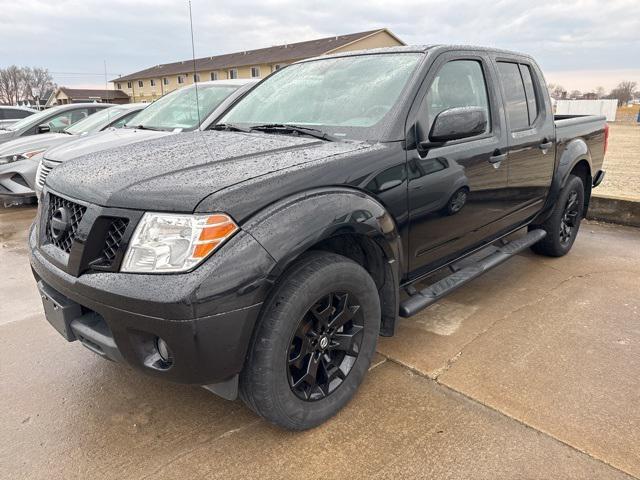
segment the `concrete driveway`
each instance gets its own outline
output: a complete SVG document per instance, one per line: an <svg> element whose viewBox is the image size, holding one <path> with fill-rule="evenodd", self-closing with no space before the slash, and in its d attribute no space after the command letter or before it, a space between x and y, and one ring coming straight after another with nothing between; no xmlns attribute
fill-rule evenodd
<svg viewBox="0 0 640 480"><path fill-rule="evenodd" d="M260 419L238 402L226 402L199 388L164 383L99 358L77 343L69 344L46 323L30 272L24 242L34 208L0 210L0 478L72 479L175 478L442 478L479 479L516 478L611 479L640 477L640 230L585 222L572 254L558 260L524 254L487 274L416 317L401 322L397 337L380 340L378 355L365 382L353 401L335 418L313 431L298 433L284 432Z"/></svg>

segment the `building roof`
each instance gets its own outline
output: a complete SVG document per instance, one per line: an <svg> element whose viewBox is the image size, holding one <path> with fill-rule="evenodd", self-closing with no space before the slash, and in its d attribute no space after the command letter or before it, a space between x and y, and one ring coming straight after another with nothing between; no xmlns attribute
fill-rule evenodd
<svg viewBox="0 0 640 480"><path fill-rule="evenodd" d="M200 72L252 65L269 64L281 62L290 62L321 55L381 32L385 32L404 44L387 29L384 28L362 32L324 38L258 49L195 59L195 70ZM179 62L157 65L110 81L115 82L126 81L143 78L158 78L164 76L194 72L193 60L185 60Z"/></svg>
<svg viewBox="0 0 640 480"><path fill-rule="evenodd" d="M64 92L69 97L73 99L107 98L110 99L128 99L129 97L127 94L119 90L91 89L74 89L60 86L58 90Z"/></svg>

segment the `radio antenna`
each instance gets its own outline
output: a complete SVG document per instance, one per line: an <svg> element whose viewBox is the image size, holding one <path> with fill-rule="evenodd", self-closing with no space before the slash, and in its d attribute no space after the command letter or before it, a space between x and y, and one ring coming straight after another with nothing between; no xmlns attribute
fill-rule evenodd
<svg viewBox="0 0 640 480"><path fill-rule="evenodd" d="M190 24L191 42L192 51L193 69L193 77L195 88L196 104L198 123L198 127L200 127L201 123L199 104L198 85L197 79L196 62L195 54L194 35L193 30L192 11L191 0L188 1L189 13Z"/></svg>

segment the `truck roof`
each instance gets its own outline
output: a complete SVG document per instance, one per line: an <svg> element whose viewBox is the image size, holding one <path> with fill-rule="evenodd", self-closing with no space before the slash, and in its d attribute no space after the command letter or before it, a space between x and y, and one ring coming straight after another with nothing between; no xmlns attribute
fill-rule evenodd
<svg viewBox="0 0 640 480"><path fill-rule="evenodd" d="M427 45L413 45L386 47L363 50L359 50L343 52L315 57L303 60L295 63L302 63L319 59L335 58L349 56L373 54L396 53L405 53L414 52L425 53L432 51L442 52L460 50L499 53L511 55L515 55L532 59L530 55L519 52L496 48L470 45L442 44L431 44Z"/></svg>

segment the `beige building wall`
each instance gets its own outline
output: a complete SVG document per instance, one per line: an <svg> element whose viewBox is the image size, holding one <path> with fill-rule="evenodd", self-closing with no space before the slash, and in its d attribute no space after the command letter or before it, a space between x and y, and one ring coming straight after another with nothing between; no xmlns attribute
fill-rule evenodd
<svg viewBox="0 0 640 480"><path fill-rule="evenodd" d="M178 75L171 75L164 77L154 78L155 86L151 85L151 78L138 79L129 81L115 81L115 88L128 94L133 102L151 102L172 91L193 84L193 73L186 73L181 75L184 83L178 83ZM395 46L403 45L405 44L387 31L383 30L364 38L325 53L334 53L348 51ZM275 71L276 65L284 66L288 63L283 62L275 64L250 65L235 67L238 73L238 78L251 78L251 67L259 67L259 78L263 78ZM217 70L217 80L230 79L229 72L230 68ZM198 72L201 82L210 81L212 70ZM163 83L163 78L167 79L167 85ZM142 81L142 87L138 83Z"/></svg>

